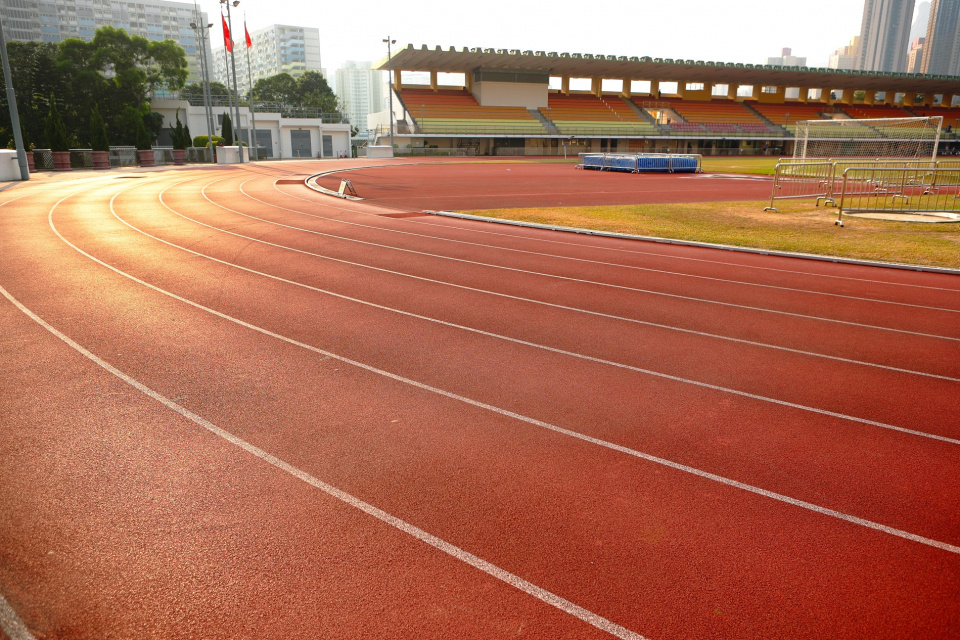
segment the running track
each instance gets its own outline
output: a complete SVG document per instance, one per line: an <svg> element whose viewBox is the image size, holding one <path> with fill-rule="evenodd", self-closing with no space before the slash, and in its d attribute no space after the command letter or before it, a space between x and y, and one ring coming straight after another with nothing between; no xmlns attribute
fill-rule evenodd
<svg viewBox="0 0 960 640"><path fill-rule="evenodd" d="M96 175L87 179L23 185L0 193L0 368L0 626L10 638L822 638L958 638L960 631L960 277L554 233L431 216L398 217L375 202L336 201L286 181L317 171L317 163L276 163L241 168Z"/></svg>

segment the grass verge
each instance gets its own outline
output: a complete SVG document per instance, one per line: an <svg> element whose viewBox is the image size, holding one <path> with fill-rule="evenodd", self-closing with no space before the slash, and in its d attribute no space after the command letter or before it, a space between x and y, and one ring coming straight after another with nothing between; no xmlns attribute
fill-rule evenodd
<svg viewBox="0 0 960 640"><path fill-rule="evenodd" d="M960 223L909 223L847 218L843 228L834 225L836 211L799 202L782 205L780 213L763 212L768 202L717 202L701 203L575 207L554 207L463 211L471 214L496 218L631 234L762 249L906 264L960 269Z"/></svg>

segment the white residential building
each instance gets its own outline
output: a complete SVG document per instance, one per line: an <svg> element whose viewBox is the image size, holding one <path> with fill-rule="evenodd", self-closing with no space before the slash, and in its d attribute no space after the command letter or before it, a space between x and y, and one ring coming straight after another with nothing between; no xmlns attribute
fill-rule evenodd
<svg viewBox="0 0 960 640"><path fill-rule="evenodd" d="M35 41L56 43L71 37L91 42L98 27L109 26L124 29L128 34L144 37L151 41L174 40L185 50L188 63L188 82L198 82L200 77L200 49L197 34L190 24L206 25L210 21L205 13L199 13L195 3L177 2L165 0L0 0L0 14L3 20L6 40ZM207 39L207 51L210 56L210 41Z"/></svg>
<svg viewBox="0 0 960 640"><path fill-rule="evenodd" d="M296 79L307 71L325 72L321 66L319 29L277 24L251 32L252 47L248 50L245 40L243 21L234 19L233 24L234 55L236 66L236 79L240 95L245 95L257 80L287 72ZM213 50L214 79L228 86L233 86L232 67L228 67L229 56L222 45ZM248 52L250 61L250 73L248 77L247 62ZM222 42L221 32L217 32L216 41Z"/></svg>
<svg viewBox="0 0 960 640"><path fill-rule="evenodd" d="M347 61L344 66L336 71L335 85L335 91L344 111L349 117L350 122L360 129L359 137L367 137L368 130L366 126L368 114L382 110L384 83L382 76L382 72L370 69L370 61L361 62Z"/></svg>
<svg viewBox="0 0 960 640"><path fill-rule="evenodd" d="M806 57L802 57L792 56L792 48L783 48L780 56L773 57L769 57L765 60L767 65L791 66L806 67Z"/></svg>
<svg viewBox="0 0 960 640"><path fill-rule="evenodd" d="M827 68L853 70L857 62L857 53L860 39L859 36L854 36L846 46L838 48L830 56Z"/></svg>

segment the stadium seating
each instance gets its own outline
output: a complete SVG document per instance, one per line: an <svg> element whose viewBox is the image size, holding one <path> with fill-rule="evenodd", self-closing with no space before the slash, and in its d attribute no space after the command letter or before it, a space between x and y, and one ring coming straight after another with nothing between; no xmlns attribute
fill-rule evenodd
<svg viewBox="0 0 960 640"><path fill-rule="evenodd" d="M909 111L918 116L943 116L942 129L943 133L949 135L956 135L960 129L960 109L956 108L934 107L912 107Z"/></svg>
<svg viewBox="0 0 960 640"><path fill-rule="evenodd" d="M845 112L855 119L897 118L914 117L913 114L901 108L884 105L837 105Z"/></svg>
<svg viewBox="0 0 960 640"><path fill-rule="evenodd" d="M694 123L702 125L702 129L712 133L726 134L757 133L772 133L768 126L751 111L739 102L723 99L718 99L707 101L699 101L676 99L670 99L669 104L671 109L688 123ZM696 129L678 128L675 123L671 123L670 127L676 131L689 130L696 131Z"/></svg>
<svg viewBox="0 0 960 640"><path fill-rule="evenodd" d="M538 135L547 133L542 124L523 107L481 107L472 93L464 89L442 89L436 92L431 89L405 88L398 93L409 114L414 118L421 133L509 133Z"/></svg>
<svg viewBox="0 0 960 640"><path fill-rule="evenodd" d="M548 107L539 109L540 113L555 125L561 134L634 135L659 135L659 127L645 120L635 112L616 95L604 95L602 98L592 94L565 94L551 91L548 95Z"/></svg>

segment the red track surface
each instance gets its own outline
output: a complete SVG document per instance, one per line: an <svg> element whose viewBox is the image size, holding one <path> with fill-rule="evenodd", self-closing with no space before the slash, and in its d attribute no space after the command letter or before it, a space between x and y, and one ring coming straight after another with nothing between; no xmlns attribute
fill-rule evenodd
<svg viewBox="0 0 960 640"><path fill-rule="evenodd" d="M349 177L360 196L380 206L417 211L428 210L458 210L518 207L602 205L644 203L670 203L757 200L770 199L771 179L759 176L734 176L714 174L635 174L607 171L575 170L571 164L522 164L514 162L479 162L471 164L465 172L463 164L432 163L416 165L407 164L356 169L346 174L335 173L318 179L321 186L336 190L342 177Z"/></svg>
<svg viewBox="0 0 960 640"><path fill-rule="evenodd" d="M474 205L340 202L276 180L317 171L317 163L146 173L140 178L31 183L0 193L0 594L36 638L955 638L960 635L960 277L807 261L549 232L429 216L391 218L398 208L483 208L490 200L479 194ZM540 171L526 165L393 166L359 175L450 176L436 185L441 201L461 177L502 169ZM605 190L650 177L567 171L603 182Z"/></svg>

